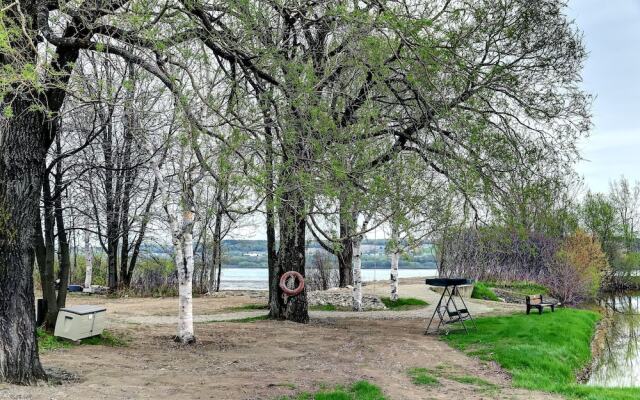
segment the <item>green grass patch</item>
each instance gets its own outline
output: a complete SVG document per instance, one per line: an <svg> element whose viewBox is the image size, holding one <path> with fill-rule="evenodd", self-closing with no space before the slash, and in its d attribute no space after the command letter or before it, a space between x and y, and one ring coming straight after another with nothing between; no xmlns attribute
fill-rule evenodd
<svg viewBox="0 0 640 400"><path fill-rule="evenodd" d="M411 368L408 372L408 374L411 378L413 383L416 385L432 386L436 385L440 382L436 377L432 375L428 369L424 368Z"/></svg>
<svg viewBox="0 0 640 400"><path fill-rule="evenodd" d="M415 298L400 298L396 301L392 301L389 297L381 297L381 300L388 309L399 311L409 310L421 308L428 306L427 302L423 300Z"/></svg>
<svg viewBox="0 0 640 400"><path fill-rule="evenodd" d="M330 390L324 390L314 393L303 393L295 397L282 397L281 400L387 400L380 388L366 381L359 381L347 388L338 387Z"/></svg>
<svg viewBox="0 0 640 400"><path fill-rule="evenodd" d="M475 282L473 290L471 297L475 299L479 299L495 301L499 300L497 295L488 287L484 283L480 282Z"/></svg>
<svg viewBox="0 0 640 400"><path fill-rule="evenodd" d="M576 384L576 374L591 360L590 344L599 315L590 311L570 309L561 309L553 313L545 313L541 315L529 315L521 314L503 317L480 318L476 320L479 329L471 331L467 334L455 332L442 338L452 346L486 361L495 361L512 374L514 386L534 390L539 390L561 394L571 399L604 400L630 400L640 398L640 388L604 388Z"/></svg>
<svg viewBox="0 0 640 400"><path fill-rule="evenodd" d="M549 293L548 289L544 286L533 282L525 281L484 281L482 282L478 282L490 287L500 288L513 291L525 295L541 294L545 295Z"/></svg>
<svg viewBox="0 0 640 400"><path fill-rule="evenodd" d="M83 339L78 343L62 338L56 337L52 334L38 327L37 333L39 350L42 351L49 351L74 347L80 345L101 345L113 347L123 347L127 345L127 343L123 338L116 336L112 333L106 330L100 335L84 339Z"/></svg>

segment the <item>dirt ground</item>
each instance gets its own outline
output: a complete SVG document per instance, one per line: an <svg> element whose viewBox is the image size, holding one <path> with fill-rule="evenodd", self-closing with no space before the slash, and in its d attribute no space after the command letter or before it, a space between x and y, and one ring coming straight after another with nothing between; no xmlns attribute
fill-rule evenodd
<svg viewBox="0 0 640 400"><path fill-rule="evenodd" d="M36 387L21 387L0 384L0 399L165 399L272 399L349 383L363 379L378 385L390 399L553 399L558 397L512 388L508 375L495 365L481 362L452 349L433 335L423 336L426 316L433 305L417 312L396 312L397 318L368 318L369 314L338 313L311 313L311 322L306 325L277 321L233 322L198 322L195 327L198 340L196 345L185 347L171 342L171 336L175 334L173 316L177 309L177 298L151 299L109 299L98 296L71 296L70 304L103 304L108 308L109 330L129 341L127 347L81 346L43 353L41 359L45 367L65 371L78 377L77 381L58 385L46 384ZM234 313L228 308L260 302L259 296L202 297L195 299L194 312L204 321L216 316L228 319L230 315L245 316L246 312ZM438 386L427 387L414 385L406 371L414 367L435 368L439 366L447 368ZM497 385L497 389L488 389L476 385L459 383L445 377L452 374L475 376ZM472 301L470 307L480 314L513 311L509 306L491 308L483 302ZM426 293L424 285L412 289L407 282L404 292ZM259 315L263 311L251 311L249 315ZM433 295L428 293L423 296L432 299ZM370 285L366 291L376 291Z"/></svg>

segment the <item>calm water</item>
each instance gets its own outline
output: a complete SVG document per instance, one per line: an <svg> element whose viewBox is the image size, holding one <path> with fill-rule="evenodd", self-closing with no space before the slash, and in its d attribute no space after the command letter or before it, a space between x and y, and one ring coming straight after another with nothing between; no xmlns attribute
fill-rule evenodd
<svg viewBox="0 0 640 400"><path fill-rule="evenodd" d="M268 289L268 270L265 268L222 268L221 290L237 289L246 290L264 290ZM437 276L437 269L399 269L399 278L425 277ZM376 269L362 269L363 282L367 282L377 280L385 280L389 278L390 273L388 270Z"/></svg>
<svg viewBox="0 0 640 400"><path fill-rule="evenodd" d="M613 327L606 333L606 345L602 355L596 362L588 384L609 387L623 387L640 386L640 292L617 295L603 300L603 304L613 312L614 316Z"/></svg>

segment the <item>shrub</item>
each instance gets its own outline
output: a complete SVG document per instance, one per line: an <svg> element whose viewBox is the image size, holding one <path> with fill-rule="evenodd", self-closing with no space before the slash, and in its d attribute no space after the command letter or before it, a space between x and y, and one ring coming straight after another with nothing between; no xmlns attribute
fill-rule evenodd
<svg viewBox="0 0 640 400"><path fill-rule="evenodd" d="M556 255L555 259L550 263L545 282L550 291L550 294L564 303L574 304L587 299L595 297L600 287L602 277L608 268L607 257L597 240L582 230L577 230L565 239Z"/></svg>

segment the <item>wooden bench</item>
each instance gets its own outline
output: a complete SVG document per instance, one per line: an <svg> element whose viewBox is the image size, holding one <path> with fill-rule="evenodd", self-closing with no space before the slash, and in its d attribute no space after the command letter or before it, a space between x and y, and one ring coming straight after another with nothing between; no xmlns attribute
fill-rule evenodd
<svg viewBox="0 0 640 400"><path fill-rule="evenodd" d="M556 303L544 303L543 296L538 294L539 295L534 295L526 296L526 311L527 315L530 314L530 310L536 307L541 315L544 307L550 307L553 313L555 310Z"/></svg>

